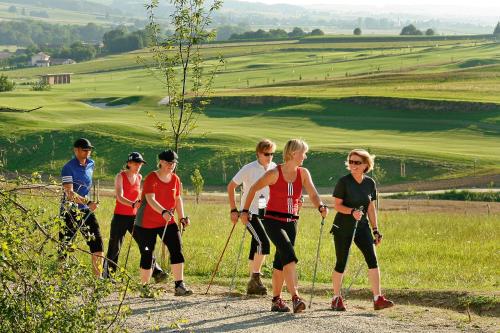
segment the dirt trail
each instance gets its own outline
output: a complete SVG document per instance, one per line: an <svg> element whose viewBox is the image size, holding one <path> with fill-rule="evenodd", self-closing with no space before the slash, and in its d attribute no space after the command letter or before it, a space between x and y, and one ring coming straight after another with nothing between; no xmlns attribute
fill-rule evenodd
<svg viewBox="0 0 500 333"><path fill-rule="evenodd" d="M187 297L174 297L171 290L161 294L157 299L143 299L133 296L128 299L132 312L127 322L131 332L265 332L274 333L295 332L439 332L497 332L500 327L500 319L496 317L480 317L472 314L469 321L469 315L450 310L399 304L393 308L375 312L369 300L349 300L348 311L343 313L329 311L329 299L324 297L314 297L313 307L300 314L270 312L270 297L256 297L238 296L228 299L225 293L227 287L214 286L207 297L203 294L207 286L194 286L195 295ZM308 295L304 295L308 304Z"/></svg>

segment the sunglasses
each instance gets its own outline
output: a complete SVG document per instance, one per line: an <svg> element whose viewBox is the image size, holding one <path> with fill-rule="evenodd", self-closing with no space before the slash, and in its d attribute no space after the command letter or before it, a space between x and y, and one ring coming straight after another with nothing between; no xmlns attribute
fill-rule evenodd
<svg viewBox="0 0 500 333"><path fill-rule="evenodd" d="M267 157L272 156L275 154L273 153L262 153L263 155Z"/></svg>
<svg viewBox="0 0 500 333"><path fill-rule="evenodd" d="M360 165L364 163L365 162L353 160L350 160L348 161L350 165Z"/></svg>

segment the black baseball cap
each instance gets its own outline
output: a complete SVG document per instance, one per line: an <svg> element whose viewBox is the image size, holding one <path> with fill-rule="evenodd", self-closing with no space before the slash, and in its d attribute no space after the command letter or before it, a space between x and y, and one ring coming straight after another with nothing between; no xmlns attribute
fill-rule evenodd
<svg viewBox="0 0 500 333"><path fill-rule="evenodd" d="M94 148L91 144L89 140L85 138L78 138L74 143L73 147L76 148L80 148L86 150L90 150Z"/></svg>
<svg viewBox="0 0 500 333"><path fill-rule="evenodd" d="M129 154L127 161L128 162L132 161L135 162L147 164L148 163L144 160L142 155L138 152L133 152Z"/></svg>
<svg viewBox="0 0 500 333"><path fill-rule="evenodd" d="M161 160L163 160L169 162L177 162L178 160L178 156L176 152L170 149L162 152L158 155L158 159Z"/></svg>

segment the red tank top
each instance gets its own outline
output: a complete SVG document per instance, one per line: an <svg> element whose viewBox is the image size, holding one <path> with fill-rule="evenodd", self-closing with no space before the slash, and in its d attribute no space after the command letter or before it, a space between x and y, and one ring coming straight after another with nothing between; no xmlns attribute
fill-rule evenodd
<svg viewBox="0 0 500 333"><path fill-rule="evenodd" d="M142 175L138 174L135 183L131 184L129 180L125 171L120 172L122 179L123 196L127 199L133 201L139 199L140 186L142 178ZM136 216L138 207L133 208L129 205L125 205L116 200L115 211L114 209L114 214L132 216Z"/></svg>
<svg viewBox="0 0 500 333"><path fill-rule="evenodd" d="M297 168L297 173L294 183L286 182L283 176L281 165L277 165L277 169L279 174L277 182L269 187L270 192L266 210L270 212L268 216L267 212L264 218L268 218L284 222L291 222L296 220L297 218L273 216L271 212L275 212L294 215L298 215L298 203L302 193L301 168Z"/></svg>

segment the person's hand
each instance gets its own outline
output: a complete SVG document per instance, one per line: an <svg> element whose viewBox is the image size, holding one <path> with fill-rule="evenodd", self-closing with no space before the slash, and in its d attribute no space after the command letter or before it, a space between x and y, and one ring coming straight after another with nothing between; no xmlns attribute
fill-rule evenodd
<svg viewBox="0 0 500 333"><path fill-rule="evenodd" d="M137 200L133 202L132 207L133 209L140 206L141 201L142 200L138 199Z"/></svg>
<svg viewBox="0 0 500 333"><path fill-rule="evenodd" d="M248 224L250 216L248 211L242 211L240 214L240 219L243 224L246 225Z"/></svg>
<svg viewBox="0 0 500 333"><path fill-rule="evenodd" d="M90 202L89 201L88 206L90 210L90 211L94 212L99 206L99 204L95 202Z"/></svg>
<svg viewBox="0 0 500 333"><path fill-rule="evenodd" d="M240 215L238 210L235 208L236 209L232 209L230 213L230 218L233 224L237 223Z"/></svg>
<svg viewBox="0 0 500 333"><path fill-rule="evenodd" d="M169 222L171 219L173 215L173 212L170 210L165 209L161 214L161 216L167 221L165 222Z"/></svg>
<svg viewBox="0 0 500 333"><path fill-rule="evenodd" d="M362 220L361 219L363 215L363 212L361 210L355 209L352 213L352 215L356 221Z"/></svg>
<svg viewBox="0 0 500 333"><path fill-rule="evenodd" d="M382 235L378 230L379 229L375 228L373 229L374 243L376 246L380 244L382 240L383 236Z"/></svg>
<svg viewBox="0 0 500 333"><path fill-rule="evenodd" d="M329 210L328 211L328 206L327 206L323 204L321 205L320 205L318 209L322 217L322 218L326 218L328 214Z"/></svg>
<svg viewBox="0 0 500 333"><path fill-rule="evenodd" d="M184 228L190 225L190 218L187 216L182 218L181 217L180 222L181 224L183 228Z"/></svg>

